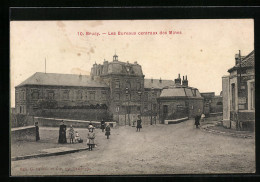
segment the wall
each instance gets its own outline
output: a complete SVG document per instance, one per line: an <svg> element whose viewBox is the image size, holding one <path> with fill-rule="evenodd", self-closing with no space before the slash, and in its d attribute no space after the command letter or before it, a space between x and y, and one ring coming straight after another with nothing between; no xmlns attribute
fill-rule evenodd
<svg viewBox="0 0 260 182"><path fill-rule="evenodd" d="M30 126L34 125L34 120L33 116L31 116L23 114L11 114L10 117L10 122L11 128L21 127L26 126Z"/></svg>
<svg viewBox="0 0 260 182"><path fill-rule="evenodd" d="M119 121L118 123L120 126L129 125L128 119L128 115L119 115ZM150 125L151 123L151 116L141 116L142 121L142 125ZM139 116L134 114L129 114L130 122L131 127L133 124L133 122L136 122L138 118L137 116ZM154 117L152 118L152 122L154 125L156 121L156 125L157 124L161 123L159 122L159 118L157 115L156 120L155 122Z"/></svg>
<svg viewBox="0 0 260 182"><path fill-rule="evenodd" d="M27 126L25 127L12 128L11 131L11 142L24 141L24 140L27 141L35 141L36 139L36 131L35 126Z"/></svg>
<svg viewBox="0 0 260 182"><path fill-rule="evenodd" d="M99 120L99 121L105 118L105 120L109 120L111 117L108 112L107 110L103 109L35 109L33 113L35 115L33 116L52 118L70 119L81 120Z"/></svg>
<svg viewBox="0 0 260 182"><path fill-rule="evenodd" d="M230 102L229 85L229 76L223 76L222 79L222 89L223 105L223 125L228 128L230 127Z"/></svg>
<svg viewBox="0 0 260 182"><path fill-rule="evenodd" d="M64 124L67 125L67 128L71 127L69 126L71 125L75 128L88 128L88 127L90 123L91 122L95 128L100 128L101 124L100 125L100 121L93 121L75 120L65 119L49 118L35 117L35 121L37 121L39 125L40 126L55 127L59 127L62 120L63 122L64 120ZM110 124L112 127L116 127L117 126L116 122L105 122Z"/></svg>

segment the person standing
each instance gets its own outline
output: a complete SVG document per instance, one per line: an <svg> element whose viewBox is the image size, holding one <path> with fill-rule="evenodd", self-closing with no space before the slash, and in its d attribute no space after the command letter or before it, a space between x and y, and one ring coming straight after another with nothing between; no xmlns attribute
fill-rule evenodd
<svg viewBox="0 0 260 182"><path fill-rule="evenodd" d="M69 133L70 143L74 143L74 130L71 124L70 126Z"/></svg>
<svg viewBox="0 0 260 182"><path fill-rule="evenodd" d="M67 143L66 134L66 124L65 126L63 119L60 125L59 134L59 138L58 143L65 144L63 143Z"/></svg>
<svg viewBox="0 0 260 182"><path fill-rule="evenodd" d="M107 125L105 129L106 133L105 131L105 135L107 136L107 139L109 139L110 133L110 129L111 131L110 126L108 122Z"/></svg>
<svg viewBox="0 0 260 182"><path fill-rule="evenodd" d="M140 130L142 127L142 122L141 117L142 116L138 115L137 126L137 130L135 130L140 132Z"/></svg>
<svg viewBox="0 0 260 182"><path fill-rule="evenodd" d="M35 122L36 134L36 142L40 140L39 131L39 129L38 122Z"/></svg>
<svg viewBox="0 0 260 182"><path fill-rule="evenodd" d="M105 128L105 123L104 119L102 119L101 124L101 128L103 133Z"/></svg>
<svg viewBox="0 0 260 182"><path fill-rule="evenodd" d="M89 126L89 132L87 136L88 139L87 144L89 147L89 152L91 149L92 151L95 144L94 141L95 137L94 128L93 126Z"/></svg>
<svg viewBox="0 0 260 182"><path fill-rule="evenodd" d="M200 119L200 115L196 115L195 118L195 122L196 128L200 128L198 126L200 125L200 121L199 123Z"/></svg>

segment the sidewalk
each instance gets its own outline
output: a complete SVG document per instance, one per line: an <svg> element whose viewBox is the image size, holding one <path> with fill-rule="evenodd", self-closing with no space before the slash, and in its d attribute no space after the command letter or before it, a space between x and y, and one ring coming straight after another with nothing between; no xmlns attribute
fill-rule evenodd
<svg viewBox="0 0 260 182"><path fill-rule="evenodd" d="M59 155L63 154L76 152L89 149L86 143L86 142L88 130L87 129L79 128L74 128L74 130L79 132L80 136L83 140L83 143L77 143L71 144L69 143L69 139L67 139L68 144L59 144L58 141L58 136L59 130L58 128L48 127L40 127L40 141L23 141L12 143L11 144L11 160L19 160L31 158L36 157ZM96 138L100 138L99 137L104 134L100 131L96 131ZM95 129L98 130L100 129Z"/></svg>
<svg viewBox="0 0 260 182"><path fill-rule="evenodd" d="M228 136L242 138L254 138L255 134L254 132L248 131L239 131L231 129L224 128L223 126L219 124L220 123L216 121L211 123L209 122L205 123L201 123L201 129L207 132L217 134Z"/></svg>

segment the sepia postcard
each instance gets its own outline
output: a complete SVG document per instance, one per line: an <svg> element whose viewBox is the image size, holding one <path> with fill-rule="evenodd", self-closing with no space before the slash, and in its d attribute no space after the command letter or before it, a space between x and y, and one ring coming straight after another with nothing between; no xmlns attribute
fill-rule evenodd
<svg viewBox="0 0 260 182"><path fill-rule="evenodd" d="M254 19L161 19L156 20L96 20L64 21L10 21L10 139L10 176L115 175L151 175L194 174L236 174L255 173L255 65L254 38Z"/></svg>

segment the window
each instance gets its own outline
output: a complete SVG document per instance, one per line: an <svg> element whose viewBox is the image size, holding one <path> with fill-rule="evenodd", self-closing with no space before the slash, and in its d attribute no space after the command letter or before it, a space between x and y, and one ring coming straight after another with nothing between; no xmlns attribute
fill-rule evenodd
<svg viewBox="0 0 260 182"><path fill-rule="evenodd" d="M137 86L136 89L139 90L141 89L141 83L139 82L137 82L136 85Z"/></svg>
<svg viewBox="0 0 260 182"><path fill-rule="evenodd" d="M164 114L168 113L168 105L163 105L163 113L166 113Z"/></svg>
<svg viewBox="0 0 260 182"><path fill-rule="evenodd" d="M140 111L140 106L137 106L137 111Z"/></svg>
<svg viewBox="0 0 260 182"><path fill-rule="evenodd" d="M90 100L95 100L95 92L90 92Z"/></svg>
<svg viewBox="0 0 260 182"><path fill-rule="evenodd" d="M223 105L223 103L221 102L217 102L217 105Z"/></svg>
<svg viewBox="0 0 260 182"><path fill-rule="evenodd" d="M39 92L35 91L32 93L32 99L34 100L38 100L39 98Z"/></svg>
<svg viewBox="0 0 260 182"><path fill-rule="evenodd" d="M144 106L144 111L147 111L148 109L148 105L146 103Z"/></svg>
<svg viewBox="0 0 260 182"><path fill-rule="evenodd" d="M20 100L25 100L25 92L23 91L21 92L20 93Z"/></svg>
<svg viewBox="0 0 260 182"><path fill-rule="evenodd" d="M148 101L148 93L146 91L144 94L144 101Z"/></svg>
<svg viewBox="0 0 260 182"><path fill-rule="evenodd" d="M130 89L131 88L131 84L130 81L126 81L126 87Z"/></svg>
<svg viewBox="0 0 260 182"><path fill-rule="evenodd" d="M62 98L63 96L63 100L68 100L69 98L69 91L63 91Z"/></svg>
<svg viewBox="0 0 260 182"><path fill-rule="evenodd" d="M126 94L126 100L129 100L130 102L131 98L131 94Z"/></svg>
<svg viewBox="0 0 260 182"><path fill-rule="evenodd" d="M156 111L157 107L157 105L155 104L153 104L153 111Z"/></svg>
<svg viewBox="0 0 260 182"><path fill-rule="evenodd" d="M53 100L54 98L54 92L48 92L48 98L49 100Z"/></svg>
<svg viewBox="0 0 260 182"><path fill-rule="evenodd" d="M80 90L78 90L76 96L77 100L82 100L82 91Z"/></svg>
<svg viewBox="0 0 260 182"><path fill-rule="evenodd" d="M102 92L101 94L102 100L106 100L106 92Z"/></svg>
<svg viewBox="0 0 260 182"><path fill-rule="evenodd" d="M120 81L115 81L115 88L120 88Z"/></svg>
<svg viewBox="0 0 260 182"><path fill-rule="evenodd" d="M119 93L115 93L115 100L118 101L120 100L120 94Z"/></svg>

